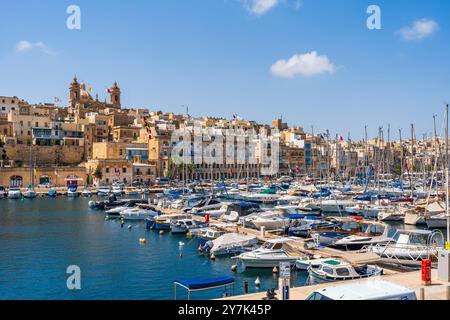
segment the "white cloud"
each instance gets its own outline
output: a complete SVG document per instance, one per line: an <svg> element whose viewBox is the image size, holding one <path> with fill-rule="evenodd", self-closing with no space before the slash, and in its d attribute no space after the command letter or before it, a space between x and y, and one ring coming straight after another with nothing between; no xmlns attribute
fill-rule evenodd
<svg viewBox="0 0 450 320"><path fill-rule="evenodd" d="M27 51L32 49L33 45L28 41L22 40L23 41L19 41L16 46L16 51L18 52L22 52Z"/></svg>
<svg viewBox="0 0 450 320"><path fill-rule="evenodd" d="M429 19L419 19L421 20L414 21L412 26L402 28L399 32L403 39L410 41L413 40L421 40L431 35L439 29L438 23L433 20Z"/></svg>
<svg viewBox="0 0 450 320"><path fill-rule="evenodd" d="M280 0L252 0L250 6L250 11L258 15L262 15L269 11L279 4Z"/></svg>
<svg viewBox="0 0 450 320"><path fill-rule="evenodd" d="M277 61L271 66L270 71L273 75L286 78L292 78L297 75L306 76L312 76L321 74L326 73L332 74L336 71L336 67L331 63L326 55L318 55L316 51L312 51L312 52L304 54L298 54L293 56L288 60L281 59Z"/></svg>
<svg viewBox="0 0 450 320"><path fill-rule="evenodd" d="M41 41L34 43L24 40L20 40L16 45L16 52L21 53L27 52L36 49L47 54L51 55L55 54L53 50L52 50Z"/></svg>

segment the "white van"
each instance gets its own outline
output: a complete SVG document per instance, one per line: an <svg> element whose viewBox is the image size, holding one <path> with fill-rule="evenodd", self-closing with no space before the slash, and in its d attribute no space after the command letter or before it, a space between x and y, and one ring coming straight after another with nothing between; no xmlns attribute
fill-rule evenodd
<svg viewBox="0 0 450 320"><path fill-rule="evenodd" d="M409 288L390 282L382 280L373 280L371 279L366 281L348 284L338 285L328 287L316 290L311 295L306 298L306 300L417 300L415 291Z"/></svg>

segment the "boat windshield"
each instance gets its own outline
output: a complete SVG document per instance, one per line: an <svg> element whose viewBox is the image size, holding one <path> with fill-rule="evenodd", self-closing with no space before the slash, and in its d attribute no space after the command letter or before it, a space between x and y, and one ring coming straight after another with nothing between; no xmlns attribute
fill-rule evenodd
<svg viewBox="0 0 450 320"><path fill-rule="evenodd" d="M283 244L279 242L280 243L276 243L266 242L263 246L263 248L267 249L276 250L282 249L283 245Z"/></svg>

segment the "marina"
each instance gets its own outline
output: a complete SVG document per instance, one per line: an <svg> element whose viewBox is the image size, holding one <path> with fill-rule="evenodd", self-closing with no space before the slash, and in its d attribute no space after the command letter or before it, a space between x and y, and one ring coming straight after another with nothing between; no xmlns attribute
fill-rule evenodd
<svg viewBox="0 0 450 320"><path fill-rule="evenodd" d="M247 183L237 185L246 197L233 200L223 195L234 182L222 182L215 185L191 184L187 187L168 186L137 191L136 196L114 188L84 189L89 195L75 197L59 188L56 198L38 189L36 197L5 197L0 201L2 230L0 234L5 249L24 253L13 257L17 263L26 257L33 257L39 261L47 257L39 270L53 289L30 291L29 299L50 299L57 296L66 299L89 299L103 297L112 299L172 299L174 280L203 278L232 277L234 285L188 294L191 299L209 299L255 293L251 298L258 297L266 291L278 288L279 268L282 263L290 264L292 288L308 287L323 282L332 283L367 278L379 278L388 275L416 272L424 259L430 259L437 267L437 250L444 247L446 235L439 229L428 230L426 225L408 225L400 220L385 221L378 215L366 215L367 211L355 209L388 206L411 210L419 199L402 203L402 197L409 200L411 193L397 194L391 200L389 196L372 193L370 201L361 200L365 193L356 185L347 185L344 192L337 182L322 186L318 194L334 194L335 201L328 196L316 197L318 189L308 182L293 179L289 182L263 181L253 183L253 187ZM114 284L90 269L83 277L84 291L67 293L62 284L56 285L65 275L58 269L64 264L71 265L71 258L80 261L85 265L96 264L96 269L119 278ZM0 272L12 276L2 283L7 300L14 298L14 292L35 282L27 269L18 268L13 275L8 263L2 262ZM279 189L271 194L273 199L285 198L280 202L262 203L258 194ZM309 195L286 197L309 185ZM115 285L120 285L120 292L114 290ZM323 210L311 211L314 206ZM377 199L383 197L383 205ZM306 209L304 203L311 204Z"/></svg>

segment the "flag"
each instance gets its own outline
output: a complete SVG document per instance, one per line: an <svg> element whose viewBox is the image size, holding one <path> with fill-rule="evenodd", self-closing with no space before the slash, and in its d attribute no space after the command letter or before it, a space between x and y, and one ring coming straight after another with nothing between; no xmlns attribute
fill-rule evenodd
<svg viewBox="0 0 450 320"><path fill-rule="evenodd" d="M91 92L92 90L92 88L89 84L88 86L88 91Z"/></svg>

